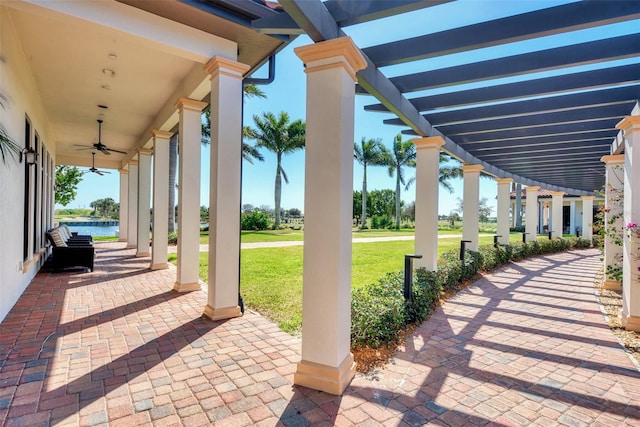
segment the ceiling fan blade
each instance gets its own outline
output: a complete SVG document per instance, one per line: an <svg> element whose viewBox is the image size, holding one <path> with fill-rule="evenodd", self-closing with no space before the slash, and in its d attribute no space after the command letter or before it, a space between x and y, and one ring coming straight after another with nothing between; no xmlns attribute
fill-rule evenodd
<svg viewBox="0 0 640 427"><path fill-rule="evenodd" d="M106 155L111 155L111 154L108 149L102 149L99 151Z"/></svg>
<svg viewBox="0 0 640 427"><path fill-rule="evenodd" d="M104 175L102 171L96 170L95 173L96 173L101 176L102 176Z"/></svg>
<svg viewBox="0 0 640 427"><path fill-rule="evenodd" d="M114 149L108 148L105 149L105 150L118 153L123 154L127 154L127 152L122 151Z"/></svg>

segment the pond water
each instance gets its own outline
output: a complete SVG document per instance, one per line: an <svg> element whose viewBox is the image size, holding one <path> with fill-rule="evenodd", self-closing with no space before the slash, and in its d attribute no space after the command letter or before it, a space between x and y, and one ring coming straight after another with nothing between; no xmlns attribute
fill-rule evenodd
<svg viewBox="0 0 640 427"><path fill-rule="evenodd" d="M117 237L119 228L118 226L99 226L95 225L87 226L69 225L69 229L73 232L76 232L81 235L102 236Z"/></svg>

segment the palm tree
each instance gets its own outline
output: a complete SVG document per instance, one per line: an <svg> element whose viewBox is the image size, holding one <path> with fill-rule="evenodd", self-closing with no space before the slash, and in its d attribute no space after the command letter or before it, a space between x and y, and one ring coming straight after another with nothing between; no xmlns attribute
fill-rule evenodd
<svg viewBox="0 0 640 427"><path fill-rule="evenodd" d="M367 190L367 165L385 165L385 160L390 154L380 138L367 140L363 137L360 144L354 143L354 157L363 167L362 200L361 229L366 228Z"/></svg>
<svg viewBox="0 0 640 427"><path fill-rule="evenodd" d="M284 154L289 154L293 152L304 148L306 127L304 122L299 119L289 123L289 116L286 112L282 112L276 117L272 112L265 112L262 116L254 115L253 118L256 128L248 129L252 136L256 141L256 147L260 148L264 148L276 154L277 165L276 170L274 198L275 198L275 228L279 227L281 211L280 213L282 179L288 184L288 178L282 166L282 158Z"/></svg>
<svg viewBox="0 0 640 427"><path fill-rule="evenodd" d="M396 178L396 189L395 193L396 199L396 213L395 218L396 222L395 226L396 230L400 228L400 184L404 185L405 191L415 179L414 178L406 181L403 172L403 167L416 167L416 154L415 145L409 140L403 141L400 133L394 139L393 146L390 155L386 156L384 164L388 167L389 176L392 177L395 172Z"/></svg>
<svg viewBox="0 0 640 427"><path fill-rule="evenodd" d="M22 148L11 138L2 124L0 124L0 153L2 160L3 164L6 164L6 158L11 157L15 159L15 156L21 152ZM6 104L8 100L7 96L0 92L0 108L4 109ZM4 62L3 58L0 55L0 61Z"/></svg>
<svg viewBox="0 0 640 427"><path fill-rule="evenodd" d="M451 195L454 191L454 190L450 182L451 179L460 178L462 177L462 169L458 166L444 166L441 164L448 162L449 158L446 154L440 153L439 161L440 165L439 170L439 182Z"/></svg>

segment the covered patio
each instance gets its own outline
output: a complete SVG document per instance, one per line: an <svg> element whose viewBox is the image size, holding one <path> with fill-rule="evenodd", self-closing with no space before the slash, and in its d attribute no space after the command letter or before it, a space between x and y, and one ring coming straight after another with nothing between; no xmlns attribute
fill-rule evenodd
<svg viewBox="0 0 640 427"><path fill-rule="evenodd" d="M202 317L202 306L208 299L204 290L187 293L171 292L176 270L148 270L148 262L122 243L99 243L95 273L74 271L63 273L41 271L3 322L0 340L0 423L6 426L145 425L223 426L386 425L585 425L621 426L640 423L640 373L609 330L594 297L594 281L600 268L598 250L576 251L522 261L488 275L437 310L433 316L410 335L390 365L366 375L358 374L340 397L292 384L300 354L300 338L288 335L260 315L249 311L241 318L213 322Z"/></svg>
<svg viewBox="0 0 640 427"><path fill-rule="evenodd" d="M402 126L417 147L415 252L424 255L415 265L431 270L437 268L438 160L441 150L464 163L464 239L474 251L478 243L478 184L481 173L495 177L498 191L498 235L508 242L510 218L509 189L513 182L526 186L526 240L534 241L538 230L538 190L552 190L551 235L561 238L563 195L581 196L584 237L591 239L594 192L604 185L614 187L624 203L606 208L624 224L640 224L640 150L632 150L640 138L637 22L640 15L640 2L560 2L549 7L528 5L533 10L398 41L360 47L348 28L426 10L432 20L445 19L450 2L441 0L384 2L282 0L278 3L222 0L64 2L9 0L1 4L4 127L22 148L40 154L35 163L18 162L0 167L0 189L9 202L0 206L7 233L0 258L0 310L6 417L16 423L60 421L98 423L110 421L109 398L121 398L123 422L151 421L154 405L180 417L199 416L204 424L217 418L202 407L200 391L213 390L214 401L242 424L259 403L250 388L261 370L277 372L277 391L286 409L270 409L264 421L320 408L320 420L337 421L337 408L361 394L369 401L379 399L396 420L429 419L404 401L407 394L379 394L366 378L356 378L350 347L351 244L355 94L369 94L379 101L366 109L394 115L385 123ZM253 73L302 32L314 42L294 50L307 77L303 331L301 340L285 336L254 314L242 315L238 297L243 84L252 82ZM43 235L53 224L55 164L90 165L91 157L77 148L81 143L99 151L96 166L120 173L120 246L105 246L98 252L100 266L94 275L51 275L41 270L50 252ZM636 373L626 362L589 364L611 348L603 362L623 355L598 321L580 311L579 328L595 327L591 341L565 331L561 338L593 347L578 356L562 353L540 372L497 373L504 381L487 380L498 396L512 389L564 402L563 415L574 406L597 411L589 418L636 416L637 408L626 404L634 397ZM476 363L514 366L510 357L469 355L465 332L448 319L451 335L413 338L454 356L424 362L425 382L411 395L437 416L493 418L468 401L469 410L455 409L464 396L437 403L450 375L473 378ZM198 276L201 112L211 108L209 279L204 292ZM624 291L623 320L626 328L640 330L640 246L626 231L621 248L605 241L605 263L622 252L622 283ZM579 271L570 284L559 280L556 286L591 286L600 263L596 251L533 260L522 275L544 274L547 261L554 272L545 281ZM167 227L169 143L179 138L178 269L172 271L167 263ZM472 317L489 323L471 328L475 336L493 321L493 305L510 295L488 298ZM536 384L555 373L559 363L581 369L562 382ZM399 390L420 375L408 369L433 353L421 351L412 356ZM550 36L561 36L552 46L500 49ZM386 76L384 67L417 62L418 72ZM606 373L599 391L590 389L582 369ZM542 306L565 311L577 294L565 290L563 299ZM257 326L267 328L252 342L234 337ZM350 423L360 423L359 404L344 410ZM505 353L539 361L532 353L499 346ZM155 389L175 386L176 399L156 396ZM363 402L361 411L373 423L377 405ZM463 65L445 62L450 54L471 54ZM519 285L537 287L535 277L522 281L501 270ZM430 401L422 396L432 379L438 384ZM104 148L94 123L104 118ZM153 385L156 368L169 384ZM578 42L584 31L594 30L588 42ZM565 329L554 323L543 336ZM540 406L522 403L539 417ZM484 58L485 48L496 48L491 59ZM418 61L429 59L444 60L439 66ZM449 368L454 359L464 365L457 371ZM271 362L275 369L249 367ZM589 297L580 293L579 303L587 306ZM77 414L54 413L60 406ZM247 359L245 344L257 353ZM52 293L49 282L66 292ZM572 316L549 314L563 322ZM303 387L340 395L336 398ZM574 350L567 342L559 351ZM173 354L179 365L172 373Z"/></svg>

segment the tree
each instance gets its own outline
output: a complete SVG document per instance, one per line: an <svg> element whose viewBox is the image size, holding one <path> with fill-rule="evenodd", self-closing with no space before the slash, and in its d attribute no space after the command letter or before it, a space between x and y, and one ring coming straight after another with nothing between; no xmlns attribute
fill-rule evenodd
<svg viewBox="0 0 640 427"><path fill-rule="evenodd" d="M72 166L56 165L55 194L55 203L61 204L64 207L74 200L77 194L77 186L82 180L82 172L76 167Z"/></svg>
<svg viewBox="0 0 640 427"><path fill-rule="evenodd" d="M354 143L354 157L363 167L362 199L361 204L362 213L361 216L361 228L366 228L366 222L367 202L366 198L367 192L367 165L385 165L385 159L389 157L389 152L383 144L381 139L369 139L367 140L363 137L360 144Z"/></svg>
<svg viewBox="0 0 640 427"><path fill-rule="evenodd" d="M361 216L363 212L362 207L362 203L363 199L362 192L355 190L354 192L353 190L352 218L356 219L356 224L357 226L360 220L361 220Z"/></svg>
<svg viewBox="0 0 640 427"><path fill-rule="evenodd" d="M242 212L245 213L249 213L254 211L255 209L254 205L250 204L243 204L242 207Z"/></svg>
<svg viewBox="0 0 640 427"><path fill-rule="evenodd" d="M488 197L484 197L479 200L478 205L479 221L483 222L487 222L489 217L493 211L492 207L488 206ZM458 207L456 210L461 214L463 214L463 200L460 198L458 198ZM464 220L464 217L461 219Z"/></svg>
<svg viewBox="0 0 640 427"><path fill-rule="evenodd" d="M395 228L400 229L400 214L401 210L400 195L400 184L404 185L405 191L412 184L415 178L406 181L403 171L404 167L416 167L416 154L415 145L409 140L403 141L400 133L394 138L393 147L390 155L385 158L385 165L388 166L388 172L390 177L396 176L396 187L395 196L396 200L395 209Z"/></svg>
<svg viewBox="0 0 640 427"><path fill-rule="evenodd" d="M282 166L282 159L283 155L292 153L296 151L304 148L305 140L305 123L301 120L296 120L290 123L289 116L286 112L282 112L276 117L272 112L264 112L262 116L254 115L253 118L256 128L250 129L253 137L256 141L256 147L260 148L264 148L276 154L276 170L274 195L275 203L275 220L274 227L278 228L280 224L280 211L281 199L282 179L288 184L288 178Z"/></svg>
<svg viewBox="0 0 640 427"><path fill-rule="evenodd" d="M2 124L0 124L0 155L1 155L3 164L6 164L6 158L9 157L13 158L15 160L16 156L22 151L21 147L11 138ZM8 99L6 95L0 92L0 108L4 109ZM0 56L0 60L4 61L3 57Z"/></svg>
<svg viewBox="0 0 640 427"><path fill-rule="evenodd" d="M385 189L381 190L375 190L367 193L368 205L367 214L370 216L379 216L386 215L391 218L394 214L395 210L396 196L394 191L389 189Z"/></svg>
<svg viewBox="0 0 640 427"><path fill-rule="evenodd" d="M442 165L447 163L450 159L446 154L440 153L439 162L439 183L451 194L455 191L449 181L455 178L460 178L463 176L462 169L458 166Z"/></svg>
<svg viewBox="0 0 640 427"><path fill-rule="evenodd" d="M287 213L288 213L289 217L298 218L302 216L301 210L297 208L290 208Z"/></svg>
<svg viewBox="0 0 640 427"><path fill-rule="evenodd" d="M174 134L170 139L169 150L169 181L168 214L168 232L171 233L175 232L176 214L176 177L177 165L178 143L178 135Z"/></svg>
<svg viewBox="0 0 640 427"><path fill-rule="evenodd" d="M415 201L413 201L408 204L402 207L401 217L410 221L415 221Z"/></svg>

